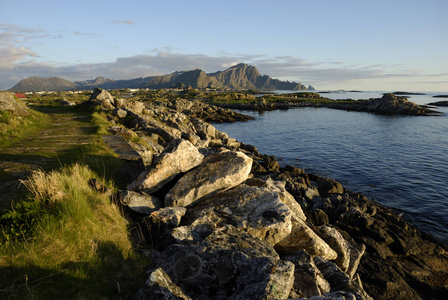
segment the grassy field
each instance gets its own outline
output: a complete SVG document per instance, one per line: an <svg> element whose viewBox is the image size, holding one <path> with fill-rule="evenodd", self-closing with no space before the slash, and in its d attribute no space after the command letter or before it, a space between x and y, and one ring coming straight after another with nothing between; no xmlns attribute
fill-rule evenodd
<svg viewBox="0 0 448 300"><path fill-rule="evenodd" d="M0 299L127 299L132 297L145 280L144 268L147 264L137 252L129 237L129 226L118 206L110 201L110 194L97 192L89 186L89 180L93 178L101 182L112 191L119 189L116 182L120 162L102 141L101 136L107 133L108 122L103 114L79 106L71 107L60 107L48 99L44 106L36 106L29 118L16 119L6 116L0 124L8 142L0 143L0 162L4 167L0 173L0 183L7 184L20 181L25 193L15 192L20 196L4 204L0 216Z"/></svg>

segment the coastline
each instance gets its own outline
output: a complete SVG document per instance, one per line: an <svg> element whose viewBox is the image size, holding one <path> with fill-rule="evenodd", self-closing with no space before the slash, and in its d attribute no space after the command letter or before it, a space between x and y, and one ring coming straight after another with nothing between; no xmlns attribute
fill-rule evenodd
<svg viewBox="0 0 448 300"><path fill-rule="evenodd" d="M274 296L271 279L258 279L257 291L268 298L299 298L343 293L362 299L412 298L419 299L424 295L437 299L447 293L448 247L408 223L391 210L360 195L347 190L339 183L332 179L320 177L290 166L281 167L275 157L261 154L256 147L242 143L217 130L210 124L193 118L188 121L184 112L189 111L200 101L175 100L166 103L164 111L146 106L137 112L132 108L139 105L122 103L121 108L111 103L105 107L103 102L94 99L107 111L116 111L112 120L120 124L119 109L135 114L135 124L127 129L145 137L148 132L158 135L155 157L145 170L129 185L126 195L137 193L140 197L146 194L163 199L164 204L153 207L151 213L144 215L133 211L134 221L146 228L144 239L157 247L148 254L155 274L166 276L192 298L212 292L243 296L248 286L255 288L255 284L237 274L244 272L235 262L224 278L216 272L220 267L214 263L222 253L230 253L232 258L243 255L248 260L244 265L254 269L267 267L252 264L261 255L270 261L269 265L278 271L271 273L286 292L280 297ZM161 183L156 192L147 189L155 184L149 184L158 169L173 168L167 161L187 161L193 156L202 162L189 167L176 167L170 183ZM267 205L261 215L254 215L249 207L231 202L228 196L241 199L249 198L256 206ZM305 273L298 268L305 260L316 276L305 289L298 281ZM223 291L221 285L237 281L246 288ZM128 210L132 210L131 199L120 193L117 198ZM212 187L207 178L226 178L224 185ZM195 280L203 283L204 278L215 278L207 285L192 290ZM143 287L139 294L142 298L152 292L155 285ZM203 270L191 276L182 275L185 268ZM170 262L173 257L178 257L180 253L198 263L193 264L180 258ZM238 177L232 184L228 184L228 177ZM277 200L266 200L267 194L275 196ZM322 278L329 286L318 285ZM252 253L264 249L265 255ZM219 244L219 240L227 240L227 245ZM210 109L210 119L217 110ZM133 145L135 149L142 151L141 147ZM167 274L161 275L160 267ZM216 165L223 159L226 163ZM191 202L183 203L187 197Z"/></svg>

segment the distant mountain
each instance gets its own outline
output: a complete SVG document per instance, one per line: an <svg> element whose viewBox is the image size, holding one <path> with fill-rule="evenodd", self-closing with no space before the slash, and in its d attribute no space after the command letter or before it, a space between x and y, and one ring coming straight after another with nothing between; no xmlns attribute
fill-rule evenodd
<svg viewBox="0 0 448 300"><path fill-rule="evenodd" d="M79 87L74 83L65 79L58 77L45 78L35 77L31 77L22 80L17 84L9 90L16 91L46 91L44 90L58 91L73 90Z"/></svg>
<svg viewBox="0 0 448 300"><path fill-rule="evenodd" d="M167 75L144 77L127 80L114 80L102 77L98 77L93 80L71 82L60 77L45 78L33 77L22 80L9 90L14 91L29 91L52 90L58 91L79 89L83 90L92 89L96 87L107 89L136 88L149 88L153 89L178 87L179 88L187 87L198 88L215 88L243 90L248 89L271 90L300 90L315 89L310 85L308 88L300 83L285 81L274 79L266 75L261 75L255 67L245 64L239 64L229 68L226 70L208 74L199 69L181 72L177 71Z"/></svg>
<svg viewBox="0 0 448 300"><path fill-rule="evenodd" d="M110 79L102 77L97 77L97 78L93 80L79 81L75 81L74 84L78 85L76 86L81 86L85 87L92 86L92 88L96 87L100 85L103 85L107 83L111 83L115 81L115 80Z"/></svg>

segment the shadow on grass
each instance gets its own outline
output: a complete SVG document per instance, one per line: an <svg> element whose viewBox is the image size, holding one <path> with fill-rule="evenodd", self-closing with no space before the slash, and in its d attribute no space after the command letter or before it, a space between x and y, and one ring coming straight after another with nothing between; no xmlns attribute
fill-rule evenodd
<svg viewBox="0 0 448 300"><path fill-rule="evenodd" d="M0 299L80 299L131 299L145 281L145 271L143 267L144 263L141 258L125 258L120 250L111 242L103 242L98 244L94 257L91 261L71 261L63 263L51 269L47 269L32 265L21 267L6 267L0 268Z"/></svg>
<svg viewBox="0 0 448 300"><path fill-rule="evenodd" d="M54 170L59 170L65 166L77 163L87 166L101 178L114 182L117 188L124 189L137 175L129 175L129 170L140 170L135 166L126 166L129 164L103 149L98 149L93 145L85 145L75 147L71 149L64 150L50 156L46 155L28 154L8 154L0 153L0 162L12 162L18 164L7 170L1 170L0 175L0 212L5 208L9 208L12 201L19 201L26 198L26 189L20 184L20 180L24 180L30 175L33 170L40 169L48 172Z"/></svg>

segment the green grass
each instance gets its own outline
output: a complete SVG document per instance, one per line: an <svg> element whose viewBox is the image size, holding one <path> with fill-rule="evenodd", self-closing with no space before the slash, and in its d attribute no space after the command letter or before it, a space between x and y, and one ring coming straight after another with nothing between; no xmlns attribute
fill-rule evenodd
<svg viewBox="0 0 448 300"><path fill-rule="evenodd" d="M15 126L7 143L0 144L4 151L0 156L1 160L14 162L35 161L45 158L49 161L43 169L34 171L22 185L28 189L27 196L13 202L9 209L0 213L0 299L130 299L146 280L144 269L147 264L136 251L129 237L129 229L121 211L110 199L108 195L97 192L91 189L88 184L89 178L96 178L112 190L122 187L117 183L120 179L119 170L122 163L104 143L101 136L107 134L107 128L110 124L104 114L86 107L58 107L48 106L35 106L29 119L15 120L6 115L2 119L7 126ZM45 147L30 154L25 152L12 155L7 152L7 146L31 143L33 147L42 142L32 138L51 125L50 113L65 114L70 118L81 117L81 126L85 137L90 142L84 145L74 145L55 152L54 150L46 152ZM68 122L63 130L71 130L72 123ZM7 177L10 173L1 171L0 177Z"/></svg>
<svg viewBox="0 0 448 300"><path fill-rule="evenodd" d="M26 117L22 116L14 116L8 112L0 112L0 148L6 147L12 144L17 142L27 136L37 133L50 124L50 118L46 115L42 113L32 110L30 110L31 115Z"/></svg>
<svg viewBox="0 0 448 300"><path fill-rule="evenodd" d="M101 298L110 299L127 298L133 295L144 280L143 260L135 254L129 239L125 221L118 207L110 201L107 195L98 193L88 186L89 177L105 180L85 166L76 164L57 171L46 172L36 170L24 184L30 189L30 197L1 218L2 244L0 250L0 296L17 299L87 298L92 299ZM113 187L113 183L106 181L106 186ZM119 284L121 293L117 292Z"/></svg>

